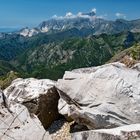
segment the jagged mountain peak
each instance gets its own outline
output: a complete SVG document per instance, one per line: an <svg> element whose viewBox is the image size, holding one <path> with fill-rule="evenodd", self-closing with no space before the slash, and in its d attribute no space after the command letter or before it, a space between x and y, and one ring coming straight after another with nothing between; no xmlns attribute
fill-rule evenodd
<svg viewBox="0 0 140 140"><path fill-rule="evenodd" d="M19 34L25 37L27 36L30 37L39 33L41 31L39 29L35 28L29 29L31 28L26 27L22 29L21 29L18 34Z"/></svg>
<svg viewBox="0 0 140 140"><path fill-rule="evenodd" d="M81 15L84 15L91 16L91 17L96 15L96 9L91 10L90 12L86 13L81 13Z"/></svg>

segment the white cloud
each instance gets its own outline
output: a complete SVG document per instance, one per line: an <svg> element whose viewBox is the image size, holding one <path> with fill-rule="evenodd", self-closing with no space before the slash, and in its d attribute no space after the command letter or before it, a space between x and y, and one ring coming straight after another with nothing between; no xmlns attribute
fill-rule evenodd
<svg viewBox="0 0 140 140"><path fill-rule="evenodd" d="M65 17L72 17L74 15L70 12L66 13Z"/></svg>
<svg viewBox="0 0 140 140"><path fill-rule="evenodd" d="M119 18L124 18L125 20L126 16L126 15L122 13L116 13L115 15Z"/></svg>
<svg viewBox="0 0 140 140"><path fill-rule="evenodd" d="M97 12L97 9L95 8L94 7L91 11L95 13Z"/></svg>
<svg viewBox="0 0 140 140"><path fill-rule="evenodd" d="M71 18L75 18L79 17L80 18L84 18L95 19L97 17L98 19L98 16L94 15L96 16L89 16L87 13L87 15L81 12L76 13L78 14L73 14L72 12L68 12L64 15L66 16L59 16L55 15L51 18L60 19L64 19L68 18L66 19ZM95 13L98 11L96 10L98 9L94 8L90 11ZM100 16L100 19L102 17L103 19L103 16Z"/></svg>
<svg viewBox="0 0 140 140"><path fill-rule="evenodd" d="M57 15L53 15L52 18L57 18L58 16Z"/></svg>

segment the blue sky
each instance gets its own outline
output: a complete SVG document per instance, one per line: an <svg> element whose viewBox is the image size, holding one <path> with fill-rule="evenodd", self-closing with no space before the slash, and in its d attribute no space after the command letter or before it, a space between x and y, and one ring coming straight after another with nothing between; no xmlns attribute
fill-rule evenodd
<svg viewBox="0 0 140 140"><path fill-rule="evenodd" d="M92 8L96 8L97 10L97 15L100 16L100 15L105 16L105 18L114 20L117 16L120 17L128 19L128 20L140 18L140 0L0 0L0 27L23 27L30 26L28 27L36 26L41 22L48 19L54 15L60 16L64 16L67 12L71 12L75 14L79 12L87 12L91 10Z"/></svg>

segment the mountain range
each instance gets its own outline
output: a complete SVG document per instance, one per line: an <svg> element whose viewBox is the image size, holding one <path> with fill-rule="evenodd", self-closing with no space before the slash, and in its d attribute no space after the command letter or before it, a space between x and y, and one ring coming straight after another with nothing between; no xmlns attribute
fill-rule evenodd
<svg viewBox="0 0 140 140"><path fill-rule="evenodd" d="M62 17L54 17L46 21L44 21L34 28L29 28L27 27L13 33L12 34L16 33L17 34L24 36L30 37L36 35L40 33L45 33L49 34L63 31L75 28L79 30L89 30L92 34L96 35L104 33L109 34L114 34L119 33L124 31L139 32L140 32L140 19L134 20L129 21L124 19L116 19L115 21L107 20L99 16L97 16L95 11L92 11L88 13L79 13L76 15L71 14L73 13L67 13L66 16Z"/></svg>
<svg viewBox="0 0 140 140"><path fill-rule="evenodd" d="M114 21L111 21L98 17L94 11L87 13L78 13L77 15L73 15L70 13L63 17L55 17L49 20L44 21L35 28L30 29L28 28L21 29L20 31L10 33L0 33L0 61L1 59L0 68L0 74L2 77L8 72L12 70L18 72L23 77L31 77L56 79L61 78L65 70L70 70L76 68L95 66L101 65L109 61L113 57L118 55L128 49L133 48L139 52L140 52L139 47L133 47L140 43L140 19L129 21L122 19L118 19ZM138 53L136 55L135 59L139 60ZM131 53L127 53L131 56Z"/></svg>
<svg viewBox="0 0 140 140"><path fill-rule="evenodd" d="M92 11L88 13L78 13L77 15L73 15L70 13L66 14L66 16L64 17L55 17L49 20L41 22L38 27L32 29L26 28L23 29L18 33L24 36L29 36L35 35L39 33L53 33L68 30L74 28L78 29L79 30L91 30L89 31L93 33L92 34L96 35L104 33L111 34L119 33L120 32L125 31L140 32L140 21L139 19L137 20L128 21L123 19L118 19L114 21L106 20L100 17L96 16L96 12Z"/></svg>

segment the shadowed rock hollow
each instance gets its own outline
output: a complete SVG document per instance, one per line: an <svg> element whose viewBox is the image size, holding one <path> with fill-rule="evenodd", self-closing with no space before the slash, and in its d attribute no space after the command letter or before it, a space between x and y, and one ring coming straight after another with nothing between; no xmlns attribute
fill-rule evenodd
<svg viewBox="0 0 140 140"><path fill-rule="evenodd" d="M46 94L42 95L44 94L40 95L38 105L38 109L37 113L36 113L42 123L44 127L45 128L47 129L52 123L60 117L60 114L58 112L58 102L59 98L60 98L58 93L56 89L54 88L56 87L52 87L52 88L48 90Z"/></svg>

